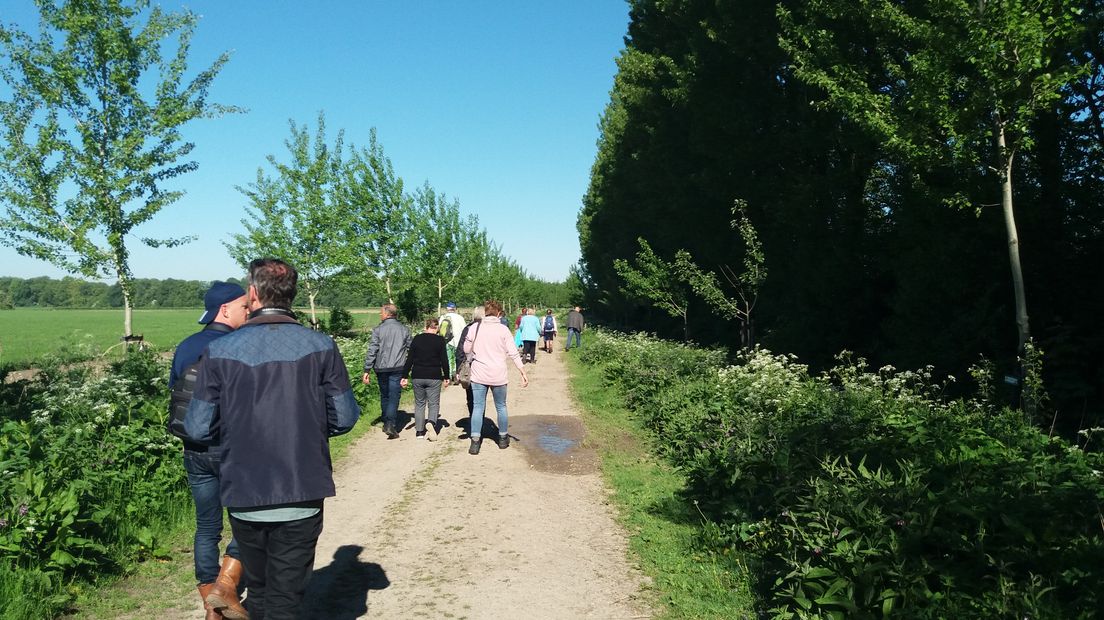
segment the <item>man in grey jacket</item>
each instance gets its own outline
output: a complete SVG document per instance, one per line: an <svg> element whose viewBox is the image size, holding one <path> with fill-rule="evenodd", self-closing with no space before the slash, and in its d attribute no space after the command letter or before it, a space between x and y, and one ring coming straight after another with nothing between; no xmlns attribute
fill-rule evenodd
<svg viewBox="0 0 1104 620"><path fill-rule="evenodd" d="M397 307L392 304L385 304L380 309L381 323L373 329L367 351L362 380L364 384L371 385L371 371L375 372L379 384L381 415L383 422L383 432L391 439L398 438L397 418L399 402L401 395L401 378L412 336L407 327L397 320Z"/></svg>
<svg viewBox="0 0 1104 620"><path fill-rule="evenodd" d="M584 328L585 322L579 306L575 306L567 315L567 338L565 350L570 350L573 336L574 337L576 349L581 346L581 333Z"/></svg>

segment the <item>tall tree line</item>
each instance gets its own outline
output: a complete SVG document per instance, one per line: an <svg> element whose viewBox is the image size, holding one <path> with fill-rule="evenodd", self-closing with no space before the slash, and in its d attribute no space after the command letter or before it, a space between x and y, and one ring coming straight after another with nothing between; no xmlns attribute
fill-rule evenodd
<svg viewBox="0 0 1104 620"><path fill-rule="evenodd" d="M1025 298L1031 335L1045 352L1047 383L1068 427L1082 424L1081 413L1101 412L1104 393L1104 213L1101 7L1095 2L921 2L632 0L628 31L578 226L582 250L580 273L588 306L611 322L681 338L685 326L627 290L614 261L634 261L643 238L656 256L669 260L685 249L702 269L721 272L745 261L745 242L729 225L736 200L757 232L769 276L760 284L753 319L758 341L823 367L842 349L853 350L879 365L926 366L961 376L983 355L1014 375L1020 333L1018 300ZM685 329L697 341L739 346L742 331L689 291ZM1011 272L1004 189L1014 196L1023 291L1017 294ZM1003 147L995 129L1007 128Z"/></svg>

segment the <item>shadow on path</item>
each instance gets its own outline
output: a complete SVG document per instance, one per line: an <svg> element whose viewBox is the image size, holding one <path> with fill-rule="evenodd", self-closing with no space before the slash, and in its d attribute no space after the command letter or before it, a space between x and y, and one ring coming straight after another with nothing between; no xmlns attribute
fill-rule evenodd
<svg viewBox="0 0 1104 620"><path fill-rule="evenodd" d="M343 545L335 551L333 561L330 565L314 571L305 596L301 619L311 619L350 620L365 616L368 612L368 593L372 590L383 590L391 585L383 568L377 563L359 561L359 556L364 548L358 545Z"/></svg>
<svg viewBox="0 0 1104 620"><path fill-rule="evenodd" d="M491 416L484 416L483 425L481 431L481 437L496 441L499 439L500 433L499 429L495 421L491 419ZM455 425L461 432L458 439L469 439L471 435L471 417L459 419Z"/></svg>

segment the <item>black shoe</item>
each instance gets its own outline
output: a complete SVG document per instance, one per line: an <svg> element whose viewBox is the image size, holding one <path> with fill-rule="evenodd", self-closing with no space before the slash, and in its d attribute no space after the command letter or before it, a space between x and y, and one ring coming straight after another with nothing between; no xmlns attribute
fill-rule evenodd
<svg viewBox="0 0 1104 620"><path fill-rule="evenodd" d="M509 447L510 443L510 439L508 434L501 434L497 442L500 449L505 449Z"/></svg>
<svg viewBox="0 0 1104 620"><path fill-rule="evenodd" d="M399 438L399 434L398 430L393 427L394 426L385 425L383 431L387 436L388 439L395 439Z"/></svg>
<svg viewBox="0 0 1104 620"><path fill-rule="evenodd" d="M424 431L416 431L415 438L418 439L426 439L427 435L427 431L423 430Z"/></svg>
<svg viewBox="0 0 1104 620"><path fill-rule="evenodd" d="M478 455L480 450L481 444L481 438L473 438L470 445L469 450L469 454L474 455Z"/></svg>

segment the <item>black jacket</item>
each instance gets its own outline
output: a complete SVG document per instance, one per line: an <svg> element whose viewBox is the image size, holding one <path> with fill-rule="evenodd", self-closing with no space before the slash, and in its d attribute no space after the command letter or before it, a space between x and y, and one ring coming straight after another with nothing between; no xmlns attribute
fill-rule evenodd
<svg viewBox="0 0 1104 620"><path fill-rule="evenodd" d="M361 413L352 393L347 368L332 338L302 326L285 313L256 315L234 332L212 342L207 349L184 422L186 432L197 442L210 442L212 428L218 421L223 451L221 466L221 499L224 506L238 510L317 500L335 495L328 437L350 431Z"/></svg>
<svg viewBox="0 0 1104 620"><path fill-rule="evenodd" d="M402 376L406 377L413 371L411 378L441 380L449 378L449 366L446 348L447 341L439 334L421 333L413 338L410 345L407 360L402 372Z"/></svg>

